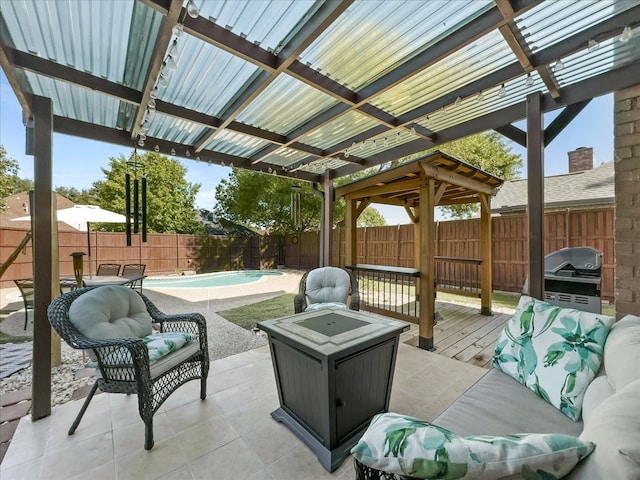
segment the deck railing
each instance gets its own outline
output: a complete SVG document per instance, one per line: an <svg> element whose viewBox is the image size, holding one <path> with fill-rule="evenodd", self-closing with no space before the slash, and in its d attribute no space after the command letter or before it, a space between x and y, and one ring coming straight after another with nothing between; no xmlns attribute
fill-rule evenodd
<svg viewBox="0 0 640 480"><path fill-rule="evenodd" d="M419 316L419 305L417 297L419 276L419 270L412 268L396 267L365 264L358 264L345 267L350 269L357 278L359 286L361 309L412 322L418 322ZM435 256L435 275L436 290L474 297L480 297L480 270L481 260L477 259Z"/></svg>
<svg viewBox="0 0 640 480"><path fill-rule="evenodd" d="M474 297L480 297L481 292L480 271L481 259L435 256L435 278L438 291L447 292Z"/></svg>
<svg viewBox="0 0 640 480"><path fill-rule="evenodd" d="M345 267L350 269L357 278L359 286L361 309L416 323L419 317L419 309L416 300L417 284L419 277L418 269L362 264Z"/></svg>

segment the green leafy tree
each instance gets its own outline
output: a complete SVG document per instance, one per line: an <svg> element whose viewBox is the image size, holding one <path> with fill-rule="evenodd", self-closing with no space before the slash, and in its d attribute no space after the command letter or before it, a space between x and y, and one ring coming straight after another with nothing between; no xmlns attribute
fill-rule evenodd
<svg viewBox="0 0 640 480"><path fill-rule="evenodd" d="M201 231L201 225L197 219L197 212L195 206L195 198L201 185L187 182L185 176L187 170L180 162L154 152L147 152L136 157L135 161L144 164L144 173L147 179L147 227L149 232L164 233L195 233ZM117 158L110 158L108 169L101 169L107 179L93 183L93 190L98 205L103 208L125 214L125 174L131 171L130 162L134 161L133 152L127 159L122 154ZM124 231L125 226L117 224L104 224L104 230ZM141 168L137 172L141 178ZM131 182L133 189L133 174Z"/></svg>
<svg viewBox="0 0 640 480"><path fill-rule="evenodd" d="M240 224L264 229L276 234L284 234L296 231L291 214L291 203L292 185L301 186L300 195L300 231L318 231L320 227L321 198L312 191L312 186L307 182L298 182L294 180L240 169L233 169L228 178L222 180L216 188L216 205L213 210L216 216ZM384 225L384 219L378 211L370 207L359 217L359 222L365 226ZM344 219L345 203L341 198L334 203L333 216L335 225Z"/></svg>
<svg viewBox="0 0 640 480"><path fill-rule="evenodd" d="M33 187L33 182L28 179L23 179L18 176L19 168L18 162L14 159L7 156L6 149L0 144L0 211L7 209L4 198L10 195L21 192L31 190Z"/></svg>
<svg viewBox="0 0 640 480"><path fill-rule="evenodd" d="M98 202L96 198L95 193L92 189L85 189L79 190L74 187L56 187L55 191L59 194L77 204L84 205L98 205Z"/></svg>
<svg viewBox="0 0 640 480"><path fill-rule="evenodd" d="M373 207L369 206L361 213L357 220L357 227L366 227L385 226L386 222L384 216L377 210Z"/></svg>

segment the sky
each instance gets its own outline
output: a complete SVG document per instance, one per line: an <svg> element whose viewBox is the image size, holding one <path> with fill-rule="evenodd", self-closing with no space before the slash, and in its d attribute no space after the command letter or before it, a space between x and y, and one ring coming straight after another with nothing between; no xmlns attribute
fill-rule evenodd
<svg viewBox="0 0 640 480"><path fill-rule="evenodd" d="M545 150L545 176L560 175L568 172L568 152L580 147L592 147L594 151L594 167L613 160L613 93L592 100L586 107ZM93 182L105 179L101 168L107 168L110 158L122 154L128 157L132 149L115 145L54 133L53 138L53 187L74 187L78 189L89 188ZM25 128L22 122L22 110L4 74L0 69L0 144L4 146L8 156L18 161L20 177L33 179L33 157L25 155ZM187 169L186 181L202 184L196 200L196 207L211 210L215 204L215 188L223 178L227 178L232 169L178 158ZM410 223L406 213L402 207L374 205L385 218L387 225L393 225ZM524 165L520 177L526 179L526 149L505 138L513 153L522 155ZM546 126L559 114L560 110L545 115ZM524 121L513 124L524 130Z"/></svg>

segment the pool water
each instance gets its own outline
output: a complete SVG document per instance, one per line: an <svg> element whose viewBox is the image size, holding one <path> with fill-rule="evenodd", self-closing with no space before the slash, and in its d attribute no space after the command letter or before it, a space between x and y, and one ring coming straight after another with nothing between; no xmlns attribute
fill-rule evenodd
<svg viewBox="0 0 640 480"><path fill-rule="evenodd" d="M230 286L245 284L254 282L265 276L283 275L281 272L266 270L246 270L248 271L220 272L188 276L170 277L152 277L144 279L144 287L157 288L200 288Z"/></svg>

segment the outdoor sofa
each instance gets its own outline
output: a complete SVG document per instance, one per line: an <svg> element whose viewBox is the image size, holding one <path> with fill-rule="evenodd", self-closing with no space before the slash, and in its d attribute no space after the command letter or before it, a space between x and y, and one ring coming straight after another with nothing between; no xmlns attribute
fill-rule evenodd
<svg viewBox="0 0 640 480"><path fill-rule="evenodd" d="M557 307L523 296L516 312L503 331L497 343L492 368L431 423L393 413L382 414L375 417L359 443L352 451L356 460L357 479L437 478L536 479L567 478L573 480L640 479L640 317L628 315L614 324L614 318ZM513 436L518 433L545 434L535 435Z"/></svg>

